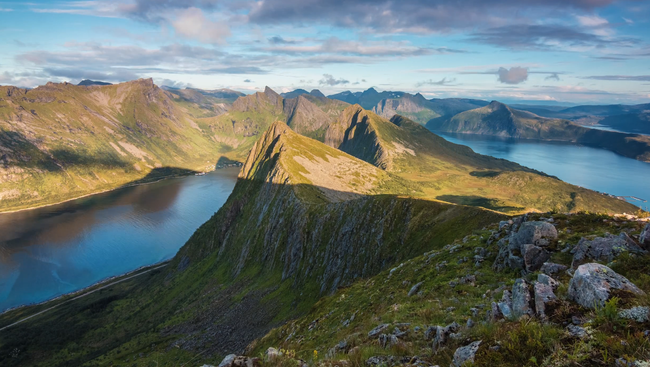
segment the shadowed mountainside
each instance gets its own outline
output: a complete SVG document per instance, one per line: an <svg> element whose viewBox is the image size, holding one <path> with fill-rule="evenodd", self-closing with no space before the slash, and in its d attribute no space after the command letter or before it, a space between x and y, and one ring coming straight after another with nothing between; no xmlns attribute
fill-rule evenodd
<svg viewBox="0 0 650 367"><path fill-rule="evenodd" d="M505 217L501 214L482 209L408 197L414 187L404 180L345 153L293 132L284 123L274 123L254 146L241 172L239 181L225 205L191 237L164 272L143 280L142 286L131 283L89 297L80 303L72 303L0 335L2 365L60 365L119 362L145 350L151 361L157 358L153 350L166 351L161 360L188 359L200 352L203 361L217 361L225 354L243 350L249 342L289 319L306 313L321 295L328 294L360 277L370 276L398 262L443 245L464 234ZM11 312L0 317L4 321L37 310L39 306ZM17 346L22 351L17 359L5 358ZM43 330L67 330L63 333L44 333ZM74 344L75 354L64 352Z"/></svg>

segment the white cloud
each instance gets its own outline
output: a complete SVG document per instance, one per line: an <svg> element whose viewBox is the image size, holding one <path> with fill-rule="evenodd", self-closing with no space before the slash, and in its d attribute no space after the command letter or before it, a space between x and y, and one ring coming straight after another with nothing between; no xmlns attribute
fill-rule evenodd
<svg viewBox="0 0 650 367"><path fill-rule="evenodd" d="M170 21L177 34L188 38L195 39L201 42L211 44L223 44L226 38L231 35L229 26L224 22L213 21L207 18L201 9L193 7L177 12L177 18Z"/></svg>
<svg viewBox="0 0 650 367"><path fill-rule="evenodd" d="M576 18L580 24L586 27L598 27L602 26L607 25L610 23L605 19L596 15L578 15L580 16L576 16Z"/></svg>

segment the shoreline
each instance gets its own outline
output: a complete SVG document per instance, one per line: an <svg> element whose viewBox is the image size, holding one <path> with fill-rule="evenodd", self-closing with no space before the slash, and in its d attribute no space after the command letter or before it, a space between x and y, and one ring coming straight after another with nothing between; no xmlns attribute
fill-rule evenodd
<svg viewBox="0 0 650 367"><path fill-rule="evenodd" d="M129 184L123 185L113 188L90 193L79 196L61 201L53 203L39 205L32 207L11 210L7 211L2 211L0 208L0 215L5 214L17 213L22 211L26 211L48 207L66 203L87 197L97 195L114 191L121 189L140 186L145 185L156 183L167 179L182 178L191 176L194 174L189 173L184 175L183 174L168 176L164 176L160 177L153 181ZM208 172L214 172L213 170Z"/></svg>
<svg viewBox="0 0 650 367"><path fill-rule="evenodd" d="M148 265L143 266L125 273L108 277L90 285L75 291L63 294L41 302L25 304L13 307L0 312L0 316L4 315L10 312L24 308L44 305L48 303L56 301L66 297L73 297L71 298L40 312L23 319L17 322L21 322L62 304L79 298L90 293L117 283L145 273L168 265L172 261L173 257L172 258ZM1 327L0 330L4 329L15 324L16 323ZM110 282L117 279L117 282L112 283ZM99 286L101 288L92 289Z"/></svg>

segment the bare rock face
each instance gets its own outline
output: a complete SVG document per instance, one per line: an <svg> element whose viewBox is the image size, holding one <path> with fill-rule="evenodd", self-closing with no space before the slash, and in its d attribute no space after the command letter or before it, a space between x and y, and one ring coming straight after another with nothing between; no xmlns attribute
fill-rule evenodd
<svg viewBox="0 0 650 367"><path fill-rule="evenodd" d="M453 366L458 367L464 366L467 363L473 363L476 354L479 348L482 341L479 340L469 344L468 346L460 347L455 351L453 359Z"/></svg>
<svg viewBox="0 0 650 367"><path fill-rule="evenodd" d="M579 266L569 284L568 298L587 308L594 308L597 306L601 306L609 299L612 290L617 290L629 292L638 295L644 295L644 292L626 278L618 274L608 267L597 263L588 263Z"/></svg>
<svg viewBox="0 0 650 367"><path fill-rule="evenodd" d="M525 315L533 316L534 314L533 308L531 306L532 300L529 285L524 279L520 278L515 281L512 290L512 310L514 318L519 318Z"/></svg>

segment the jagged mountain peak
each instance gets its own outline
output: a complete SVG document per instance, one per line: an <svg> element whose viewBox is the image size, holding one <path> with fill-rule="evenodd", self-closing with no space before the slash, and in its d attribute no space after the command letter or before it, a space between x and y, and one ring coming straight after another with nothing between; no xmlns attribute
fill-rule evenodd
<svg viewBox="0 0 650 367"><path fill-rule="evenodd" d="M509 110L510 108L506 105L498 101L494 100L492 101L491 101L487 107L493 111L504 110Z"/></svg>

